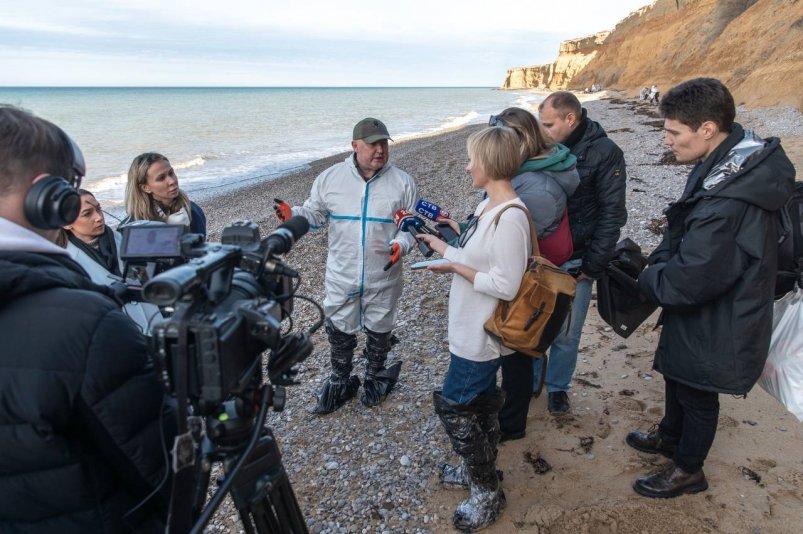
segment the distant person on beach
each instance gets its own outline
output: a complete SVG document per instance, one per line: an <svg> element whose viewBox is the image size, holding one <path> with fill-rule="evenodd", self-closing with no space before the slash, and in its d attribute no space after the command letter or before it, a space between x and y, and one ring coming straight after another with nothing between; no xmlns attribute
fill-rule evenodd
<svg viewBox="0 0 803 534"><path fill-rule="evenodd" d="M364 329L366 336L365 356L366 364L361 401L367 407L378 405L386 398L398 380L401 362L384 367L392 344L392 331L398 312L397 303L402 291L402 271L400 258L410 250L415 242L411 234L400 232L392 220L399 209L414 212L416 200L416 187L412 177L389 162L389 134L385 124L373 117L358 121L353 130L352 143L353 152L342 162L327 169L314 180L309 198L300 206L292 206L276 198L275 212L282 222L294 215L303 215L314 228L329 224L329 249L326 266L324 307L327 319L325 327L330 345L332 372L321 388L315 413L326 414L338 409L355 395L360 385L360 379L351 374L353 354L357 344L357 332Z"/></svg>
<svg viewBox="0 0 803 534"><path fill-rule="evenodd" d="M659 108L664 121L665 141L679 162L695 163L680 198L666 209L667 226L661 244L655 249L638 281L640 290L651 301L663 307L662 326L653 368L665 376L665 413L659 425L646 432L632 432L626 436L627 444L638 450L672 458L659 473L637 479L633 487L637 493L649 497L670 497L707 490L703 466L717 431L719 408L718 393L745 396L759 378L767 357L771 334L777 257L777 213L793 190L795 171L776 138L761 139L735 122L735 103L729 91L718 79L699 78L683 82L666 93Z"/></svg>
<svg viewBox="0 0 803 534"><path fill-rule="evenodd" d="M178 179L172 166L166 157L156 152L142 153L133 160L129 169L125 195L126 199L125 206L127 216L120 226L132 221L148 220L164 222L170 224L183 224L189 227L190 232L206 235L206 218L203 210L188 197L179 187Z"/></svg>
<svg viewBox="0 0 803 534"><path fill-rule="evenodd" d="M639 95L639 99L643 101L644 100L646 99L649 92L649 90L645 85L640 91Z"/></svg>
<svg viewBox="0 0 803 534"><path fill-rule="evenodd" d="M422 238L449 262L427 268L433 272L453 274L449 297L448 335L450 362L441 391L433 393L434 406L455 451L461 458L459 465L441 465L440 478L445 487L460 489L470 488L470 496L458 505L453 517L454 526L465 533L479 530L496 520L505 504L505 496L500 487L495 463L500 435L498 413L504 401L504 393L496 385L497 372L504 359L513 352L483 330L483 324L493 314L499 299L510 300L517 294L531 252L530 223L525 211L514 206L525 207L510 181L518 171L521 162L520 139L512 128L501 126L483 129L468 138L469 164L467 168L474 187L484 189L487 196L477 207L473 216L459 237L457 246L451 246L429 234Z"/></svg>
<svg viewBox="0 0 803 534"><path fill-rule="evenodd" d="M658 104L659 100L659 91L658 86L654 84L651 88L649 94L649 102L653 104Z"/></svg>
<svg viewBox="0 0 803 534"><path fill-rule="evenodd" d="M569 220L573 241L573 253L571 259L563 264L562 268L575 275L577 282L576 293L570 316L550 349L546 377L549 412L555 414L569 412L568 392L576 366L578 350L583 326L590 303L593 281L602 275L613 253L620 234L620 229L627 221L627 212L625 204L626 182L625 163L622 151L607 135L600 124L588 118L577 97L572 92L560 91L549 95L539 106L539 119L551 139L568 147L577 159L577 167L580 177L580 184L568 201ZM536 384L540 384L541 359L533 362Z"/></svg>
<svg viewBox="0 0 803 534"><path fill-rule="evenodd" d="M161 444L172 444L174 436L168 427L174 418L165 407L165 397L142 334L120 310L120 306L106 287L92 283L85 272L55 240L62 227L73 224L81 209L78 188L86 169L80 148L58 126L12 106L0 106L0 323L3 347L0 351L0 439L0 532L164 532L170 482L167 455Z"/></svg>
<svg viewBox="0 0 803 534"><path fill-rule="evenodd" d="M522 108L512 107L490 118L489 126L507 126L515 131L519 140L521 164L512 180L513 189L528 209L538 234L540 254L560 267L571 258L573 251L572 237L570 229L567 201L579 185L580 178L576 168L576 158L566 146L557 143L546 137L535 116ZM502 388L506 393L505 403L499 415L502 441L522 438L525 434L526 422L533 389L533 357L517 352L502 358Z"/></svg>

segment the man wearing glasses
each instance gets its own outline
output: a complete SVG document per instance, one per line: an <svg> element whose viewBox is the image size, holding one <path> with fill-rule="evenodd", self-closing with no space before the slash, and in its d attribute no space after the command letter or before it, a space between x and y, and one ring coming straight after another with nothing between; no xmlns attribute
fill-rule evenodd
<svg viewBox="0 0 803 534"><path fill-rule="evenodd" d="M539 106L539 118L548 135L556 142L567 146L577 158L577 170L580 176L580 184L568 201L568 211L574 251L572 258L561 266L576 276L577 288L568 331L564 328L550 348L546 380L549 412L555 414L568 412L570 407L567 394L575 368L582 329L590 302L593 281L602 275L619 239L621 227L626 223L627 215L625 204L626 182L625 163L622 151L607 135L600 124L588 118L577 97L572 92L560 91L549 95ZM541 359L534 361L534 378L540 382Z"/></svg>
<svg viewBox="0 0 803 534"><path fill-rule="evenodd" d="M391 347L392 331L397 314L397 302L402 290L402 271L399 259L411 249L415 242L411 233L400 233L392 218L398 210L414 211L416 199L416 186L411 176L389 163L388 130L382 122L374 118L366 118L356 124L353 131L352 152L346 159L321 173L315 180L309 197L302 206L291 207L285 202L276 199L275 211L281 221L296 215L307 217L313 229L329 224L324 307L326 315L326 330L330 344L332 372L320 391L315 413L326 414L338 409L355 395L360 385L360 379L351 374L353 353L357 345L356 333L364 329L366 336L365 358L366 365L361 402L368 407L378 405L387 397L398 379L401 362L384 367Z"/></svg>

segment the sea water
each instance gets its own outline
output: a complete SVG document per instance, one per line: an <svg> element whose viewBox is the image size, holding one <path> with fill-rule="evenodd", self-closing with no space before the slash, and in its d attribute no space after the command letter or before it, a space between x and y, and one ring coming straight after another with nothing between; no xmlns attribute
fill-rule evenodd
<svg viewBox="0 0 803 534"><path fill-rule="evenodd" d="M133 158L140 153L154 151L165 155L176 170L181 187L195 200L260 181L272 179L302 168L313 160L349 150L353 126L364 117L375 117L385 122L393 139L399 141L488 120L488 116L510 106L529 108L542 99L542 95L532 92L501 91L490 88L0 88L0 102L22 107L57 124L72 136L82 149L87 163L87 173L82 186L95 194L107 210L121 214L128 168Z"/></svg>

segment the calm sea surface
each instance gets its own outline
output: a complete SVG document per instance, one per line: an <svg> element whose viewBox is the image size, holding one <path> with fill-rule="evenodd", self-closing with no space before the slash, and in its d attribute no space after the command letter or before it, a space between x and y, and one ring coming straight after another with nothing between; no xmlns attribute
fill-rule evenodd
<svg viewBox="0 0 803 534"><path fill-rule="evenodd" d="M59 125L79 143L87 161L88 173L83 186L95 193L106 208L119 213L122 204L127 170L133 158L142 152L157 151L168 157L176 170L182 187L194 198L203 198L225 190L280 176L319 158L349 150L353 124L367 116L379 118L387 124L391 135L397 141L472 123L485 122L488 116L510 106L528 107L543 97L533 92L500 91L489 88L0 88L0 102L20 106Z"/></svg>

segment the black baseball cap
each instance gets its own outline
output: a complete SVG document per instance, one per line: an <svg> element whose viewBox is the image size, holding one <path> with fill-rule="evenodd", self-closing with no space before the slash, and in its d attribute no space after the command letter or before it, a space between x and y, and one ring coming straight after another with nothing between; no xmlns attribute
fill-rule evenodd
<svg viewBox="0 0 803 534"><path fill-rule="evenodd" d="M384 123L374 118L365 118L356 124L353 131L353 140L362 140L366 143L371 144L381 140L388 139L392 140Z"/></svg>

